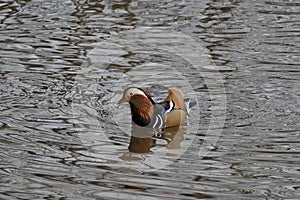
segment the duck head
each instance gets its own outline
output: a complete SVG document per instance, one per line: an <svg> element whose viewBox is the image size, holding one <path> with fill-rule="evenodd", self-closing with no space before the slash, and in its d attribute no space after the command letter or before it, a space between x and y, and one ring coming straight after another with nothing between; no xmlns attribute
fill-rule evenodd
<svg viewBox="0 0 300 200"><path fill-rule="evenodd" d="M140 88L129 88L124 91L123 97L119 100L118 104L121 104L127 102L130 104L132 119L137 125L142 126L146 126L151 122L151 118L153 114L154 110L153 106L155 103L150 96L146 91Z"/></svg>

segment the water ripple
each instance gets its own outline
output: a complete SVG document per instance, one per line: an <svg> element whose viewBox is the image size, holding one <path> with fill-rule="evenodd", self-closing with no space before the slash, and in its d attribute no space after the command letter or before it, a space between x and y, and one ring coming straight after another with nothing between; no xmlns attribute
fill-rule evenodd
<svg viewBox="0 0 300 200"><path fill-rule="evenodd" d="M294 1L200 1L166 1L158 3L154 1L100 1L90 2L68 1L11 1L0 3L0 134L0 155L1 199L141 199L206 199L211 198L230 199L240 198L299 199L299 155L300 151L299 136L299 99L300 95L299 84L299 3ZM187 130L184 135L177 135L174 140L181 141L181 149L192 141L187 152L170 165L158 171L147 172L143 161L152 157L169 162L181 152L172 148L178 147L178 143L168 143L157 137L157 144L149 154L131 154L128 149L130 142L130 134L120 130L115 120L111 118L111 100L123 92L111 87L117 82L120 88L130 83L141 83L145 74L151 78L148 85L159 101L169 85L179 85L180 80L171 80L169 75L152 63L159 63L161 67L172 65L184 70L195 92L186 94L193 99L195 94L200 106L200 125L198 133ZM210 96L204 80L187 67L187 62L177 56L171 56L165 51L145 48L132 52L120 47L119 41L114 41L114 47L108 40L141 26L163 27L187 34L201 43L217 66L213 69L207 67L202 70L218 70L224 75L227 95L227 112L226 123L217 144L206 157L199 159L198 152L204 141L207 128L212 116L212 112L221 109L212 102L216 96ZM73 113L72 106L77 103L83 106L81 111L89 113L95 122ZM122 57L103 70L102 64L121 53ZM91 146L85 146L80 139L80 134L88 134ZM76 85L77 80L86 81L91 79L96 82L90 85ZM99 131L108 134L111 143L101 137ZM135 67L140 67L137 75L129 72ZM129 118L121 128L126 129L130 124ZM94 63L93 70L82 73L82 69L89 69ZM93 59L89 60L92 51L97 46ZM115 115L122 116L122 110L115 110ZM76 87L87 89L82 94ZM155 82L164 82L165 87L160 86ZM190 123L197 123L191 116ZM133 37L127 46L137 39ZM124 74L129 75L120 81Z"/></svg>

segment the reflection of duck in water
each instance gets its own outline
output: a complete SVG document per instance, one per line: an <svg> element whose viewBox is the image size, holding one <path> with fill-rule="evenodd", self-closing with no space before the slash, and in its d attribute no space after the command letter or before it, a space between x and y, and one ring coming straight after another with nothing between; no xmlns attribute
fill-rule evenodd
<svg viewBox="0 0 300 200"><path fill-rule="evenodd" d="M154 137L155 133L152 129L137 126L133 126L131 132L130 142L128 148L130 152L141 153L148 153L153 146L155 146L155 142L156 142Z"/></svg>
<svg viewBox="0 0 300 200"><path fill-rule="evenodd" d="M183 139L183 136L186 131L187 130L183 127L176 126L164 129L164 131L159 133L157 131L156 134L153 130L140 127L136 126L133 126L132 130L131 135L129 146L128 148L130 152L141 153L147 153L151 152L151 148L155 146L157 140L162 140L166 141L166 148L171 149L179 149L181 143Z"/></svg>
<svg viewBox="0 0 300 200"><path fill-rule="evenodd" d="M126 89L122 98L119 103L129 102L131 110L133 124L131 137L129 146L128 148L130 152L143 153L148 153L155 144L156 139L162 139L166 140L168 144L167 147L172 149L180 147L180 143L182 139L183 134L178 134L182 136L178 140L172 141L176 136L179 130L179 126L186 122L187 114L188 116L187 110L182 93L176 89L169 89L169 94L162 103L155 103L148 93L142 89L138 88L129 88ZM156 133L161 129L164 130L158 138Z"/></svg>

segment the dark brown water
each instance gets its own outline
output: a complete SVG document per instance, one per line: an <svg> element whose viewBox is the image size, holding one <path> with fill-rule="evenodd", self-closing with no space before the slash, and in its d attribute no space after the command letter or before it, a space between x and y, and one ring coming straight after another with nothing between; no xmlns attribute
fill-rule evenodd
<svg viewBox="0 0 300 200"><path fill-rule="evenodd" d="M0 6L0 155L0 199L203 199L213 198L222 199L300 199L300 70L299 48L300 44L300 3L296 1L162 1L35 1L1 1ZM168 86L180 88L193 105L187 125L178 130L151 133L136 137L131 127L128 106L116 107L115 103L129 84L148 88L158 101L166 95Z"/></svg>

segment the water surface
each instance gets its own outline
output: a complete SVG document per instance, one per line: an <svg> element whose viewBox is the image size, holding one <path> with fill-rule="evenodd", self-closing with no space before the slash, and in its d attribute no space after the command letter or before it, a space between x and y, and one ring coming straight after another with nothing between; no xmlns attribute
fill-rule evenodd
<svg viewBox="0 0 300 200"><path fill-rule="evenodd" d="M0 161L1 199L198 199L205 198L236 199L240 198L295 199L300 198L299 119L300 74L299 63L299 4L295 1L226 1L221 2L211 1L166 1L162 2L150 1L93 1L89 2L75 1L6 1L1 3L0 50L0 112ZM130 111L127 106L115 108L113 103L125 87L131 84L140 84L150 90L158 101L166 95L168 87L175 86L182 89L195 105L191 112L188 125L173 133L158 133L155 146L147 149L148 153L138 153L130 144L154 142L148 139L142 140L131 137L130 119L121 117ZM129 37L131 32L141 27L168 30L186 35L196 41L202 48L201 70L195 73L195 68L185 57L161 48L146 47L136 48L138 39L145 43L142 34ZM218 138L217 144L209 146L209 155L199 157L199 150L207 141L206 134L214 114L223 111L216 103L217 93L210 92L205 81L205 66L216 67L224 78L223 82L226 92L226 118L220 137L217 133L220 127L215 127L216 132L210 133L213 139ZM193 47L186 45L181 52L190 52ZM174 37L162 32L161 38ZM177 49L175 43L170 43L169 47ZM159 37L153 37L154 44Z"/></svg>

